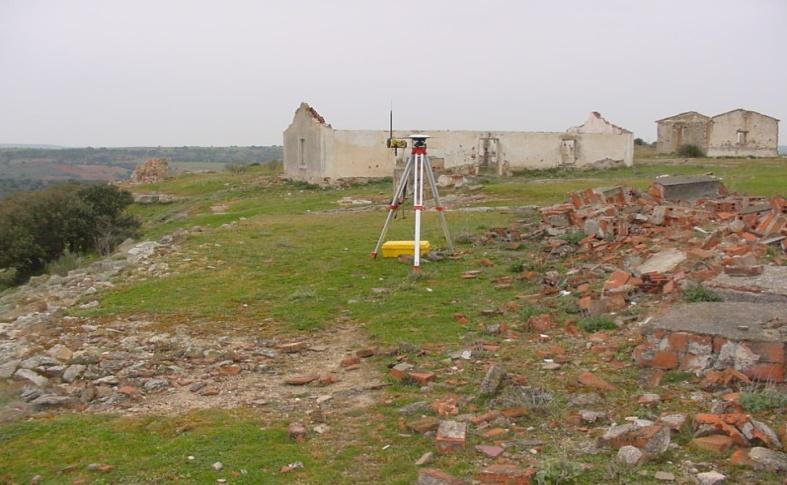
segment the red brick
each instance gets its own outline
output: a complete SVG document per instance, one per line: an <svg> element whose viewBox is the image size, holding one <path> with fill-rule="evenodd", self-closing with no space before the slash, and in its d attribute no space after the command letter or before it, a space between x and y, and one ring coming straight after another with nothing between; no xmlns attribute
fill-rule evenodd
<svg viewBox="0 0 787 485"><path fill-rule="evenodd" d="M351 366L360 364L360 357L354 356L348 356L341 361L340 364L341 367L349 367Z"/></svg>
<svg viewBox="0 0 787 485"><path fill-rule="evenodd" d="M784 364L770 363L759 363L742 370L742 373L752 379L762 381L780 382L784 381Z"/></svg>
<svg viewBox="0 0 787 485"><path fill-rule="evenodd" d="M470 420L472 424L477 425L487 421L491 421L500 415L500 412L495 410L491 410L476 417L471 418Z"/></svg>
<svg viewBox="0 0 787 485"><path fill-rule="evenodd" d="M481 470L476 475L476 479L482 483L489 484L514 485L530 485L532 478L536 471L530 468L526 469L519 468L515 465L503 464L492 464Z"/></svg>
<svg viewBox="0 0 787 485"><path fill-rule="evenodd" d="M286 379L285 383L289 385L304 385L319 379L319 376L315 375L306 375L304 376L298 376Z"/></svg>
<svg viewBox="0 0 787 485"><path fill-rule="evenodd" d="M717 453L727 453L733 446L733 440L729 436L717 434L719 435L713 435L696 438L689 442L689 446L697 449Z"/></svg>
<svg viewBox="0 0 787 485"><path fill-rule="evenodd" d="M436 431L439 425L439 421L436 417L426 416L428 417L421 418L411 421L407 422L405 425L408 429L414 432L419 434L423 434L430 431Z"/></svg>
<svg viewBox="0 0 787 485"><path fill-rule="evenodd" d="M604 289L611 289L620 288L628 282L630 278L630 274L624 271L616 270L611 275L604 285Z"/></svg>
<svg viewBox="0 0 787 485"><path fill-rule="evenodd" d="M722 346L728 342L728 339L718 336L714 336L713 339L712 343L713 349L713 353L719 353L721 349Z"/></svg>
<svg viewBox="0 0 787 485"><path fill-rule="evenodd" d="M760 355L760 360L771 363L778 363L782 364L785 363L785 353L784 344L780 342L747 342L747 346L756 354Z"/></svg>
<svg viewBox="0 0 787 485"><path fill-rule="evenodd" d="M435 380L435 374L431 372L425 371L413 371L408 373L409 380L414 382L421 386L425 385L429 382Z"/></svg>
<svg viewBox="0 0 787 485"><path fill-rule="evenodd" d="M667 343L668 347L667 350L675 352L685 352L687 351L690 334L687 332L674 332L667 336Z"/></svg>
<svg viewBox="0 0 787 485"><path fill-rule="evenodd" d="M466 441L466 424L453 421L441 421L438 427L435 444L438 451L448 453L461 450L465 447Z"/></svg>
<svg viewBox="0 0 787 485"><path fill-rule="evenodd" d="M664 351L656 351L653 359L649 365L652 367L665 370L674 369L678 367L678 355L676 352Z"/></svg>
<svg viewBox="0 0 787 485"><path fill-rule="evenodd" d="M617 387L609 383L605 380L601 378L590 372L582 372L578 377L579 383L585 386L593 388L604 391L613 391L617 390Z"/></svg>
<svg viewBox="0 0 787 485"><path fill-rule="evenodd" d="M755 462L749 458L748 454L748 450L744 448L739 448L733 452L733 453L730 457L730 461L732 465L737 466L747 466L751 467L755 466Z"/></svg>
<svg viewBox="0 0 787 485"><path fill-rule="evenodd" d="M527 408L521 407L514 407L510 408L506 408L501 410L501 414L508 418L515 418L527 415L528 413Z"/></svg>

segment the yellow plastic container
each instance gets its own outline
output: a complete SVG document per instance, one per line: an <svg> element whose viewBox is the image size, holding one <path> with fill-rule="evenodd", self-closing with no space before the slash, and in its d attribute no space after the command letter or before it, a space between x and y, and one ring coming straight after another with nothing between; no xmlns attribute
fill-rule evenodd
<svg viewBox="0 0 787 485"><path fill-rule="evenodd" d="M414 241L410 240L411 241L387 241L382 246L382 256L385 258L396 258L402 255L413 255L415 247ZM420 252L422 256L429 252L431 247L429 241L420 241Z"/></svg>

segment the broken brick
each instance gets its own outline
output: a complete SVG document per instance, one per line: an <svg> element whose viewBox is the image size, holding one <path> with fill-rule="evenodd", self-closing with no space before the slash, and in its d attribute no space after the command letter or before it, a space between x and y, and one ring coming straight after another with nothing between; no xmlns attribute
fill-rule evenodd
<svg viewBox="0 0 787 485"><path fill-rule="evenodd" d="M515 465L505 464L492 464L479 471L475 477L479 482L487 484L516 485L530 485L536 472L533 468L523 469Z"/></svg>
<svg viewBox="0 0 787 485"><path fill-rule="evenodd" d="M439 423L436 436L436 446L439 452L448 453L461 450L465 447L467 426L465 423L449 420L444 420Z"/></svg>

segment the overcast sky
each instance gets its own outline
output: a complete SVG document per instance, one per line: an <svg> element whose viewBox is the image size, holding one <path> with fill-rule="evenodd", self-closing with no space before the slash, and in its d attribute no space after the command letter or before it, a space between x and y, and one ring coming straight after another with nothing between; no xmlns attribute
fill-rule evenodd
<svg viewBox="0 0 787 485"><path fill-rule="evenodd" d="M741 106L782 119L787 118L787 0L731 0L401 1L292 0L288 1L100 0L0 0L0 143L36 143L75 146L262 145L282 143L282 134L301 100L310 103L336 128L387 129L389 104L393 102L396 128L560 131L582 122L592 109L647 140L655 139L655 119L693 109L711 116ZM780 142L786 145L782 126Z"/></svg>

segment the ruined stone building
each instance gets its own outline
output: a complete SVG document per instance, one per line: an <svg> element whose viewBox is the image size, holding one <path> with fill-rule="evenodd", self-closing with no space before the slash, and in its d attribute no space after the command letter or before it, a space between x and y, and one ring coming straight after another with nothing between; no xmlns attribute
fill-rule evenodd
<svg viewBox="0 0 787 485"><path fill-rule="evenodd" d="M737 157L778 157L778 119L752 111L741 109L737 109L711 117L692 111L682 113L656 121L657 125L657 153L675 153L682 145L694 145L700 148L707 156L714 157L730 156Z"/></svg>
<svg viewBox="0 0 787 485"><path fill-rule="evenodd" d="M623 164L629 166L633 163L633 133L607 121L598 112L592 112L585 123L562 132L474 131L434 130L394 130L394 138L404 138L414 132L423 132L433 136L429 141L429 150L434 166L447 169L485 166L502 173L510 170ZM383 177L392 176L397 160L393 150L385 147L389 132L385 130L336 130L313 108L303 102L296 111L292 123L284 132L284 169L286 177L317 183L329 183L337 179ZM407 150L399 150L399 158L406 156Z"/></svg>

